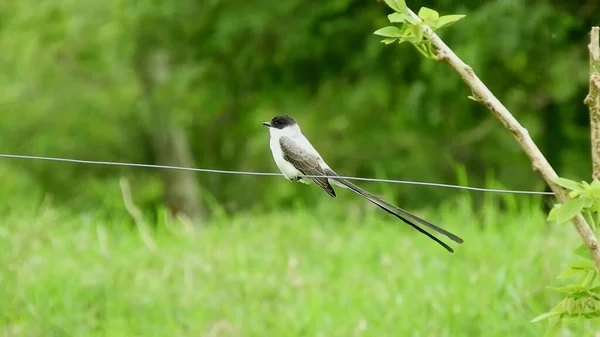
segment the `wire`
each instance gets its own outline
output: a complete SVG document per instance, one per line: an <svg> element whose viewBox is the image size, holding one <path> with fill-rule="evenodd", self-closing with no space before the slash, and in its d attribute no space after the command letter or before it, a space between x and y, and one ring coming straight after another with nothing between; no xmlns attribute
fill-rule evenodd
<svg viewBox="0 0 600 337"><path fill-rule="evenodd" d="M23 159L62 162L82 164L116 166L149 168L181 170L199 172L222 174L247 175L256 176L284 176L280 173L259 172L247 171L225 170L202 168L182 167L178 166L160 165L104 161L97 161L52 157L8 154L0 154L0 158ZM457 185L425 182L385 179L344 176L339 177L349 180L403 184L459 189L474 191L513 194L546 195L553 195L553 192L529 191L483 188ZM306 177L322 178L327 176L306 175Z"/></svg>

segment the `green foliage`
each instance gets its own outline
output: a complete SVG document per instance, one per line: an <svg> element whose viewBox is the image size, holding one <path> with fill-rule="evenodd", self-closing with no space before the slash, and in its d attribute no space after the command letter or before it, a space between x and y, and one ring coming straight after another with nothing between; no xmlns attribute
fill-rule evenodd
<svg viewBox="0 0 600 337"><path fill-rule="evenodd" d="M564 204L557 205L553 208L549 214L548 219L549 221L553 221L559 223L563 223L568 221L572 219L575 215L579 214L586 205L588 208L591 203L593 201L585 198L578 197L576 198L567 200Z"/></svg>
<svg viewBox="0 0 600 337"><path fill-rule="evenodd" d="M407 7L404 0L397 1L395 0L386 0L387 4L397 12L387 16L390 23L401 24L400 28L393 26L389 26L376 30L373 34L385 37L387 37L381 41L386 44L390 44L398 41L398 43L409 42L426 57L436 59L435 52L432 47L428 33L426 33L426 27L431 29L431 31L435 31L440 28L448 26L463 18L466 15L448 15L440 17L439 13L432 9L422 6L417 15L421 20L415 19Z"/></svg>
<svg viewBox="0 0 600 337"><path fill-rule="evenodd" d="M557 300L556 295L543 289L578 238L568 226L547 227L543 211L524 202L508 212L492 201L479 209L473 208L469 199L458 198L427 212L417 212L453 231L459 232L468 243L453 255L446 253L422 235L371 207L352 207L350 217L338 205L325 200L312 209L301 205L297 210L271 213L240 214L229 219L215 220L195 233L178 222L166 220L162 210L158 211L156 228L149 233L156 250L148 248L122 207L81 214L51 207L31 210L15 207L9 212L0 212L0 281L0 332L9 335L114 336L318 336L346 337L356 334L375 336L541 336L545 327L540 324L529 324L524 320ZM578 324L563 326L564 334L590 337L597 329L597 325Z"/></svg>
<svg viewBox="0 0 600 337"><path fill-rule="evenodd" d="M408 8L406 4L405 0L385 0L386 4L397 12L401 14L408 14Z"/></svg>
<svg viewBox="0 0 600 337"><path fill-rule="evenodd" d="M593 230L595 231L600 220L600 181L594 179L591 184L584 181L580 183L564 178L560 178L556 180L557 184L569 190L569 195L571 198L564 203L555 205L550 212L547 220L559 223L563 223L569 221L577 214L582 213L586 216Z"/></svg>
<svg viewBox="0 0 600 337"><path fill-rule="evenodd" d="M318 150L340 174L373 177L383 172L388 178L456 183L455 164L464 165L471 186L484 186L490 173L506 188L544 190L544 184L529 167L528 159L516 150L513 139L484 108L462 97L469 93L458 77L444 65L424 60L418 53L402 53L380 44L369 32L388 25L401 28L399 12L378 1L334 0L315 6L305 1L263 1L259 7L245 1L155 1L111 0L101 2L65 0L23 0L6 2L0 13L1 87L0 152L101 160L157 163L151 136L168 122L183 126L197 167L266 171L277 170L268 151L268 135L260 123L279 113L293 114ZM575 8L565 12L563 2L545 0L532 3L519 0L454 2L438 0L425 4L441 13L465 13L469 19L437 32L464 59L521 120L559 173L584 179L589 169L587 109L581 103L587 89L587 19ZM51 200L85 212L103 205L120 205L117 181L122 174L130 179L137 204L150 210L163 203L161 171L0 159L4 167L2 200L24 200L31 190L34 203ZM196 174L206 200L214 200L229 212L291 206L296 199L309 203L319 202L312 189L274 178L205 174ZM456 190L393 185L390 189L395 201L408 208L430 206L456 197ZM171 74L154 87L153 95L147 95L138 72L144 52L168 56ZM374 192L382 191L379 184L363 184ZM151 107L162 112L160 120L151 116ZM405 2L393 1L399 9Z"/></svg>
<svg viewBox="0 0 600 337"><path fill-rule="evenodd" d="M548 287L554 290L566 294L563 299L551 310L534 318L531 322L535 322L545 319L551 319L550 325L547 331L547 336L554 335L556 327L566 320L579 319L596 319L600 317L600 281L599 272L586 244L581 244L572 252L581 258L573 262L558 277L573 282L560 287ZM584 181L580 183L564 178L558 178L555 183L569 190L570 199L563 203L554 206L548 216L548 220L558 223L563 223L570 220L579 213L583 213L595 232L599 222L600 182L596 179L590 184Z"/></svg>

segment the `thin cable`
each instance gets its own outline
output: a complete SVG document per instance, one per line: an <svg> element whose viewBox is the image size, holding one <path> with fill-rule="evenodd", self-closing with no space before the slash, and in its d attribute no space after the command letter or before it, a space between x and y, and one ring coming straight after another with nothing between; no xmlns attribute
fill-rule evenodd
<svg viewBox="0 0 600 337"><path fill-rule="evenodd" d="M83 164L115 166L134 167L181 170L199 172L222 174L249 175L254 176L282 176L282 173L255 172L251 171L224 170L214 169L185 167L164 165L160 165L103 161L98 161L74 159L52 157L24 155L4 154L0 154L0 158L24 159L63 162ZM367 178L344 176L339 177L349 180L403 184L417 185L468 190L474 191L499 193L518 194L541 195L553 195L553 192L545 192L483 188L448 184L412 181L371 178ZM323 178L328 176L307 175L306 177Z"/></svg>

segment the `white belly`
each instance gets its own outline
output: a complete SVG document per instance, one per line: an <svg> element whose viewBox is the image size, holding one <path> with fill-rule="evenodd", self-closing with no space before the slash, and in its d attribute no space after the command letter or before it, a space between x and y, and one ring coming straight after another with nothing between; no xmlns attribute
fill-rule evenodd
<svg viewBox="0 0 600 337"><path fill-rule="evenodd" d="M284 160L283 153L279 143L279 139L275 138L276 137L271 137L270 142L270 147L275 163L286 179L291 180L295 180L297 176L303 174L298 170L290 163Z"/></svg>

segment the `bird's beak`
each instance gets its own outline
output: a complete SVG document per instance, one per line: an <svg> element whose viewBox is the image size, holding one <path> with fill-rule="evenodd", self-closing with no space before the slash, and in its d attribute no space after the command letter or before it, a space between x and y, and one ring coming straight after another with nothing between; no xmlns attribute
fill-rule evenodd
<svg viewBox="0 0 600 337"><path fill-rule="evenodd" d="M269 122L264 122L261 124L267 127L271 127L271 123Z"/></svg>

